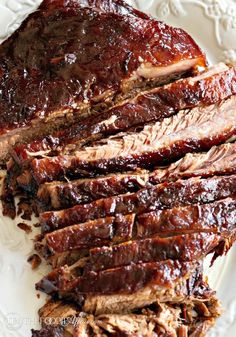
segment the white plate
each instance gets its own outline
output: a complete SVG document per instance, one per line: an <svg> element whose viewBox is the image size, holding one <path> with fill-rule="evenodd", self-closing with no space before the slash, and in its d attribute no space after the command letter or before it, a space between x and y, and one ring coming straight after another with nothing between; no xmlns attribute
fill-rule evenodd
<svg viewBox="0 0 236 337"><path fill-rule="evenodd" d="M41 293L39 300L33 286L45 273L47 267L43 266L34 273L26 261L28 256L32 253L32 239L34 235L27 236L24 232L16 227L17 223L22 222L22 219L17 219L13 222L7 218L0 217L0 224L0 337L31 337L30 329L39 327L37 320L37 310L43 305L45 298ZM155 16L173 25L182 27L188 31L198 42L206 52L211 62L226 61L236 64L236 1L231 0L131 0L129 2L142 10ZM236 251L234 247L226 258L220 258L215 265L208 273L211 286L216 289L219 297L222 301L225 311L222 317L218 320L217 325L210 333L210 337L236 337ZM41 0L0 0L0 41L13 32L25 16L36 8Z"/></svg>

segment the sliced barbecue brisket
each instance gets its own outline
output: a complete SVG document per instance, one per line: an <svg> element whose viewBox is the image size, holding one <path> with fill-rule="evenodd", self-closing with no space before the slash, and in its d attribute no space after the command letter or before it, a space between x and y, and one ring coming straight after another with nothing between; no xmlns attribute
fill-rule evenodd
<svg viewBox="0 0 236 337"><path fill-rule="evenodd" d="M206 233L206 239L213 240L212 243L216 242L216 248L218 243L231 245L234 239L236 227L234 219L236 212L236 201L231 198L222 200L203 205L194 205L182 207L176 207L166 210L159 210L137 216L132 215L117 217L121 231L118 237L114 227L110 225L114 218L106 218L90 221L87 223L75 225L46 234L42 241L36 242L37 250L55 266L61 265L67 263L71 264L83 254L89 251L90 248L104 245L108 246L127 241L147 238L151 238L156 236L170 238L170 239L153 240L155 248L155 242L168 246L168 241L172 242L171 236L195 233ZM130 254L130 258L137 258L142 252L138 242L131 242L131 241L114 249L118 251L126 251ZM113 248L103 248L109 253L113 256ZM215 248L215 257L226 252L224 249L219 254ZM186 242L186 249L192 245L191 241ZM200 239L195 241L196 245L201 243L200 236L196 236ZM158 245L153 254L159 254ZM176 236L176 242L173 238L173 243L181 243ZM149 243L149 240L144 240L144 245ZM152 247L152 239L150 242L150 250ZM129 247L133 247L134 250L129 251ZM100 223L102 223L102 232L100 229ZM124 261L121 255L119 261ZM169 252L162 252L168 256ZM207 241L203 243L208 247ZM205 254L207 254L207 248L205 248ZM181 253L180 249L176 252ZM196 235L189 236L193 238ZM214 239L213 233L216 235ZM104 258L106 257L104 252ZM133 254L139 254L134 256Z"/></svg>
<svg viewBox="0 0 236 337"><path fill-rule="evenodd" d="M37 195L38 202L40 211L41 210L61 209L70 207L77 204L83 204L91 202L95 200L121 194L125 194L129 192L135 192L144 187L149 185L149 172L143 170L141 171L128 173L126 174L110 175L102 177L98 177L93 179L81 179L69 182L70 183L58 182L46 183L40 186Z"/></svg>
<svg viewBox="0 0 236 337"><path fill-rule="evenodd" d="M197 176L204 177L208 177L216 175L228 175L236 173L236 143L229 143L218 146L213 146L208 152L204 153L190 153L186 154L183 158L167 167L163 169L158 169L154 171L150 178L150 182L155 184L159 182L170 181L174 181L178 179L183 179Z"/></svg>
<svg viewBox="0 0 236 337"><path fill-rule="evenodd" d="M36 242L37 250L43 251L43 256L51 256L53 251L62 253L68 250L78 249L83 250L83 249L87 250L92 247L108 245L112 242L116 243L128 241L133 238L133 230L135 214L124 215L118 214L114 217L107 217L87 222L82 224L69 227L68 231L62 230L57 231L45 236L45 240L42 242ZM46 240L47 245L44 245Z"/></svg>
<svg viewBox="0 0 236 337"><path fill-rule="evenodd" d="M39 312L43 328L39 331L32 331L32 337L168 337L203 337L219 315L219 304L203 275L203 259L213 252L212 264L217 257L226 253L236 239L236 144L222 144L236 134L236 68L222 63L204 70L207 64L205 56L190 36L181 29L173 28L131 7L122 0L43 0L37 11L29 16L17 31L0 46L0 119L1 136L0 165L10 154L2 198L3 204L10 205L10 216L15 216L14 196L22 194L40 216L41 235L35 237L35 247L53 269L36 284L36 289L53 297Z"/></svg>
<svg viewBox="0 0 236 337"><path fill-rule="evenodd" d="M63 303L59 301L49 301L39 312L42 329L39 331L33 331L33 337L84 337L103 336L105 337L130 335L144 337L150 337L159 336L165 334L169 336L182 337L199 337L209 329L214 324L215 320L220 314L221 309L218 301L213 294L205 287L200 298L195 295L185 301L185 304L160 303L156 302L149 306L141 308L127 314L114 314L90 315L80 310L71 303ZM56 321L56 325L51 323Z"/></svg>
<svg viewBox="0 0 236 337"><path fill-rule="evenodd" d="M193 233L184 235L174 236L166 238L155 237L141 240L137 240L115 245L111 247L103 247L91 249L89 253L89 259L84 268L87 271L98 271L141 262L148 262L166 260L170 259L175 260L186 261L199 260L205 257L208 253L213 252L215 248L217 248L222 239L220 235L209 233Z"/></svg>
<svg viewBox="0 0 236 337"><path fill-rule="evenodd" d="M1 149L0 156L3 161L6 157L10 147L18 142L28 141L38 135L47 135L51 130L69 125L76 119L80 119L90 114L92 105L102 107L109 105L109 101L118 101L131 94L132 89L145 86L168 82L198 67L206 65L205 56L190 36L181 29L172 28L163 23L130 9L122 2L114 0L113 5L106 2L82 2L75 6L68 2L56 2L50 7L47 0L38 10L27 18L16 32L0 46L0 76L1 99L0 103L1 119Z"/></svg>
<svg viewBox="0 0 236 337"><path fill-rule="evenodd" d="M81 268L80 262L75 266L68 267L66 266L54 270L40 281L36 286L37 289L43 291L48 294L53 294L58 293L64 296L68 296L91 295L133 294L133 292L142 291L142 289L151 286L166 289L173 289L180 281L189 279L199 263L193 262L181 262L177 260L166 260L158 262L132 264L127 266L123 266L97 272L91 271L86 272L80 276Z"/></svg>
<svg viewBox="0 0 236 337"><path fill-rule="evenodd" d="M172 181L179 179L184 179L195 176L206 177L217 175L228 175L236 173L236 143L228 143L212 147L207 153L188 153L180 160L166 167L154 170L154 172L139 170L134 172L110 175L89 179L79 179L68 183L62 182L54 182L41 185L38 192L38 199L37 205L41 211L46 210L67 208L77 204L93 201L102 197L107 197L121 193L133 192L146 185L155 185L161 182ZM14 202L13 196L16 189L16 179L19 174L19 166L12 161L8 163L8 173L4 184L7 188L2 191L2 201L5 215L15 215ZM37 193L37 186L29 184L28 189L33 196Z"/></svg>
<svg viewBox="0 0 236 337"><path fill-rule="evenodd" d="M129 214L133 213L140 214L154 210L170 208L177 206L181 206L199 203L202 204L211 202L234 195L236 187L236 175L230 176L214 177L206 179L201 179L198 177L191 178L187 180L179 180L175 182L163 183L155 186L142 189L136 193L115 196L98 200L88 204L74 206L74 207L59 211L55 211L45 212L40 214L40 222L43 233L68 226L85 222L89 220L111 216L118 214Z"/></svg>
<svg viewBox="0 0 236 337"><path fill-rule="evenodd" d="M207 177L218 175L224 175L236 173L236 144L229 143L218 146L214 146L206 153L188 154L183 158L167 167L162 169L158 169L153 172L145 171L140 171L123 174L115 174L89 179L81 179L69 182L70 183L58 182L46 183L40 186L37 197L40 210L62 209L70 207L77 204L87 203L98 199L120 194L124 194L129 192L133 192L143 187L167 181L173 181L179 179L183 179L196 176Z"/></svg>
<svg viewBox="0 0 236 337"><path fill-rule="evenodd" d="M220 64L211 68L197 76L177 81L165 86L157 88L141 93L133 99L125 101L108 110L97 115L96 117L89 117L67 129L62 131L55 132L48 136L41 138L35 140L29 144L18 146L15 150L15 158L19 161L25 160L30 157L49 153L56 150L65 153L71 151L74 143L76 147L100 138L126 130L137 125L142 125L148 122L161 120L172 115L181 109L192 108L198 106L204 106L216 103L236 93L236 73L235 68L231 67L230 68L223 64ZM69 146L65 145L72 144Z"/></svg>
<svg viewBox="0 0 236 337"><path fill-rule="evenodd" d="M118 285L119 281L123 282L131 272L136 281L149 272L153 281L143 288L139 282L136 286L141 288L134 292L129 291L109 294L97 293L99 285L97 284L93 290L93 286L86 294L81 294L75 289L70 293L68 288L74 287L78 280L83 278L79 276L79 263L77 263L77 271L75 266L71 267L64 267L54 271L40 282L37 287L49 293L55 293L60 285L60 294L65 298L73 300L80 309L88 313L92 313L97 315L104 314L126 314L155 303L166 303L171 302L174 306L184 302L186 303L195 298L199 304L210 299L213 294L202 274L202 263L195 262L191 264L187 263L181 263L178 261L171 261L167 260L159 263L159 267L156 271L154 266L158 267L158 263L153 263L138 265L131 265L128 267L112 269L102 272L103 276L100 274L97 281L101 281L106 277L106 281L113 282L113 285L108 285L108 282L104 283L106 290L104 291L109 291L113 288L120 289L121 285ZM90 276L89 272L84 278L88 277L88 282L90 282L90 277L96 277L97 273L92 272ZM113 278L114 282L107 279L112 275L118 274ZM160 274L161 279L154 278ZM46 306L45 311L51 311ZM60 318L60 308L58 314ZM176 271L173 270L177 267Z"/></svg>
<svg viewBox="0 0 236 337"><path fill-rule="evenodd" d="M156 285L148 286L138 291L131 294L124 294L102 295L87 295L84 299L84 303L82 309L87 312L97 314L120 313L128 313L142 307L151 305L156 302L162 303L171 302L176 304L185 301L199 291L199 297L201 297L201 291L204 289L205 285L199 284L199 280L196 273L192 273L194 274L187 280L183 279L179 282L175 282L174 288L169 289ZM74 295L72 299L77 303L80 297Z"/></svg>
<svg viewBox="0 0 236 337"><path fill-rule="evenodd" d="M21 187L28 189L30 185L39 184L59 179L71 178L86 175L88 176L96 173L103 174L108 172L134 170L140 167L148 168L170 162L189 152L208 150L214 145L222 143L236 133L235 119L236 117L236 96L232 96L231 98L221 103L204 108L196 108L189 111L187 110L180 111L178 114L159 122L145 126L142 132L130 133L126 135L115 138L104 140L104 144L100 144L85 148L79 151L75 151L73 155L62 155L39 159L33 159L30 163L30 168L23 173L17 180Z"/></svg>
<svg viewBox="0 0 236 337"><path fill-rule="evenodd" d="M211 232L220 233L224 238L230 237L235 230L236 202L235 198L226 198L226 199L203 205L194 205L183 207L178 207L161 211L159 210L138 216L137 223L137 237L139 238L148 237L159 234L166 235L191 232Z"/></svg>
<svg viewBox="0 0 236 337"><path fill-rule="evenodd" d="M93 249L87 250L88 259L84 260L83 270L99 271L104 269L108 269L140 262L146 262L159 261L168 259L184 261L198 260L204 258L209 252L218 252L221 248L222 252L218 254L221 255L225 252L222 244L231 244L230 235L226 238L226 236L216 233L209 232L195 233L171 236L175 234L169 233L166 238L156 237L131 241L116 245L99 247L95 245ZM63 255L63 248L53 251L51 250L44 258L50 258L55 268L66 264L71 265L77 261L82 255L82 253L87 254L81 249L72 251L68 249ZM64 241L60 244L63 246Z"/></svg>

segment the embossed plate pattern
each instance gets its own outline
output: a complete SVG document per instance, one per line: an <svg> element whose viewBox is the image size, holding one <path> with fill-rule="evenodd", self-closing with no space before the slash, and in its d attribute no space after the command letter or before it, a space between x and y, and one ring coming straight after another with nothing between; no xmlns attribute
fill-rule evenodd
<svg viewBox="0 0 236 337"><path fill-rule="evenodd" d="M44 302L45 296L37 297L34 287L35 282L45 273L47 267L43 266L34 273L26 261L28 256L32 253L32 240L34 233L28 236L15 225L23 220L21 219L11 220L0 216L0 337L30 337L30 328L38 328L37 311ZM225 61L236 64L236 0L126 0L130 3L140 9L169 23L186 29L198 42L206 52L211 62ZM211 286L216 289L219 297L222 301L224 309L224 314L218 321L216 326L208 335L212 337L236 337L236 247L235 247L226 258L221 258L211 270L207 269L208 261L206 261L206 268ZM0 0L0 42L15 30L26 15L37 7L41 0Z"/></svg>

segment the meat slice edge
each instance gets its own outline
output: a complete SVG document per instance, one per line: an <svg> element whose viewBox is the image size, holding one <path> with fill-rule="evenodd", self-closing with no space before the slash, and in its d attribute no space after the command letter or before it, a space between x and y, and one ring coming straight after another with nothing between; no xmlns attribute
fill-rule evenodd
<svg viewBox="0 0 236 337"><path fill-rule="evenodd" d="M182 111L172 117L165 119L161 122L145 126L142 132L129 134L120 138L107 140L106 144L89 147L79 151L75 151L74 155L64 155L40 159L33 159L30 164L30 169L25 171L17 180L20 185L24 188L34 183L37 185L57 179L72 178L76 176L91 175L91 172L101 174L117 171L123 171L134 170L140 167L146 168L161 165L165 163L170 162L190 152L208 150L214 145L220 144L230 138L236 131L235 126L236 96L232 96L231 98L219 104L200 109L196 108L189 111Z"/></svg>
<svg viewBox="0 0 236 337"><path fill-rule="evenodd" d="M192 178L185 180L179 180L175 182L165 183L148 188L142 189L136 193L121 195L108 198L100 199L89 204L79 205L64 210L44 212L40 214L40 222L43 233L66 227L75 224L77 224L98 218L102 218L108 216L113 216L116 214L126 214L135 213L139 214L148 212L154 210L171 208L177 206L184 206L197 203L201 204L208 203L235 195L235 183L236 175L231 176L213 177L208 179Z"/></svg>
<svg viewBox="0 0 236 337"><path fill-rule="evenodd" d="M174 114L179 110L199 106L209 105L227 98L231 95L236 93L236 77L235 68L227 66L221 63L210 68L201 74L194 77L183 79L165 86L153 89L140 94L133 99L125 101L104 112L96 113L96 119L94 116L87 118L68 129L50 134L50 136L34 140L32 143L17 147L14 154L18 161L25 160L28 158L52 151L60 151L60 153L64 153L72 151L73 147L87 143L128 129L137 125L142 125L148 122L161 120Z"/></svg>
<svg viewBox="0 0 236 337"><path fill-rule="evenodd" d="M236 144L227 143L219 146L215 146L205 153L200 153L188 154L178 161L165 168L157 169L152 172L148 171L139 171L127 173L109 175L95 178L74 180L68 183L60 182L45 183L40 186L37 194L40 210L45 211L53 209L61 209L78 204L90 202L102 198L134 191L146 186L153 185L163 182L174 181L180 179L184 179L196 176L205 177L210 177L216 175L228 175L236 173Z"/></svg>

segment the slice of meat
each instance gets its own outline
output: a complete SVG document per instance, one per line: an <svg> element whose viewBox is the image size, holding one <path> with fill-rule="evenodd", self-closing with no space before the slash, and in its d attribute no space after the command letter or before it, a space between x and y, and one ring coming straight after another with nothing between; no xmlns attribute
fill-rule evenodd
<svg viewBox="0 0 236 337"><path fill-rule="evenodd" d="M154 210L169 208L197 203L202 204L228 197L235 194L235 188L236 175L231 176L213 177L208 179L192 178L185 180L181 180L174 182L160 184L153 187L142 189L136 193L121 195L108 198L100 199L91 203L82 205L77 205L71 208L59 211L53 211L41 213L40 218L40 223L42 228L42 232L45 232L98 218L102 218L108 216L113 216L116 214L124 214L135 213L139 214Z"/></svg>
<svg viewBox="0 0 236 337"><path fill-rule="evenodd" d="M132 133L119 137L106 140L104 144L91 147L87 147L79 151L75 151L73 155L62 155L48 158L34 159L30 162L30 169L22 174L17 180L20 185L24 188L33 183L37 185L57 179L61 179L77 177L83 175L91 175L91 172L102 174L113 171L121 171L134 170L138 167L148 168L156 165L160 165L174 160L190 152L205 150L209 149L214 145L222 143L236 133L235 121L236 109L236 96L232 96L231 98L221 103L204 108L196 108L189 111L185 110L181 111L176 115L154 124L146 125L141 132Z"/></svg>
<svg viewBox="0 0 236 337"><path fill-rule="evenodd" d="M177 260L164 260L166 261L157 262L133 264L97 272L89 271L79 276L79 268L65 266L53 271L36 284L36 289L44 292L48 294L54 294L58 293L64 296L94 295L131 294L146 287L157 286L166 289L171 289L183 278L188 279L195 268L197 264L192 262L181 262ZM71 267L72 272L69 271Z"/></svg>
<svg viewBox="0 0 236 337"><path fill-rule="evenodd" d="M143 93L131 100L126 101L122 104L114 107L106 112L101 114L95 119L91 117L81 125L77 126L73 129L70 129L73 138L76 133L76 148L81 143L81 145L94 139L104 138L104 136L115 134L119 131L123 131L135 126L144 124L151 121L159 121L172 115L182 109L191 108L209 105L224 100L232 95L236 94L236 68L226 68L224 64L220 64L195 77L180 80L165 86L154 89ZM72 150L73 145L61 149L65 153ZM67 134L64 143L67 143Z"/></svg>
<svg viewBox="0 0 236 337"><path fill-rule="evenodd" d="M150 177L150 182L156 184L160 182L169 181L174 181L178 179L183 179L196 176L207 177L217 175L227 175L236 173L236 143L229 143L218 146L213 146L208 152L204 153L189 153L184 157L178 161L163 169L158 169L153 172Z"/></svg>
<svg viewBox="0 0 236 337"><path fill-rule="evenodd" d="M118 266L127 265L131 263L158 261L167 259L194 260L200 254L206 254L219 244L221 237L216 233L211 233L210 231L206 233L195 233L172 236L170 232L168 236L163 238L158 236L140 240L135 240L135 236L131 238L135 241L127 241L123 243L110 246L99 247L95 244L91 247L96 247L89 250L89 259L85 270L98 270L107 269ZM69 246L66 241L66 235L63 241L50 242L49 238L54 237L56 241L60 233L50 233L45 236L45 240L47 243L47 247L50 247L51 251L51 255L58 253L62 253L71 250L70 247L80 250L79 246L80 242L73 243ZM109 244L116 242L111 240Z"/></svg>
<svg viewBox="0 0 236 337"><path fill-rule="evenodd" d="M28 157L32 157L41 154L56 150L65 153L73 149L73 143L75 143L77 148L79 144L84 144L95 139L103 138L108 135L115 134L120 131L123 131L135 126L144 124L148 122L161 120L172 115L181 109L192 108L198 106L204 106L212 104L227 98L231 95L236 93L236 73L235 68L228 67L222 63L209 69L198 76L180 80L176 82L141 93L133 99L125 101L108 110L97 115L96 118L92 117L86 118L81 124L80 122L65 130L53 133L46 137L35 140L29 144L18 146L15 150L14 156L20 161L25 161ZM68 143L71 145L65 147Z"/></svg>
<svg viewBox="0 0 236 337"><path fill-rule="evenodd" d="M57 300L49 299L44 305L43 307L39 309L38 313L41 320L42 325L46 326L47 322L46 320L48 317L53 318L58 318L59 320L67 317L74 316L75 316L78 310L78 308L72 303L67 303Z"/></svg>
<svg viewBox="0 0 236 337"><path fill-rule="evenodd" d="M203 231L220 233L222 237L230 236L235 230L236 202L235 198L227 198L215 202L203 205L193 205L185 207L178 207L171 209L159 211L155 211L145 214L140 215L137 220L137 237L139 238L148 237L162 233L162 235L174 234L190 232L205 232Z"/></svg>
<svg viewBox="0 0 236 337"><path fill-rule="evenodd" d="M236 228L235 227L234 219L236 211L236 199L228 198L222 200L203 205L194 205L182 207L176 207L166 210L159 210L137 216L131 214L128 222L126 217L120 217L119 227L124 230L117 238L115 229L112 227L114 234L102 241L98 236L98 232L101 237L103 233L110 233L110 218L103 218L104 228L102 234L98 230L98 224L103 220L100 219L86 223L72 226L46 234L42 241L35 244L46 259L49 259L54 266L59 266L67 263L71 264L80 258L84 248L88 254L88 250L96 245L100 241L106 245L112 245L118 242L148 238L155 236L166 237L194 233L214 233L220 236L219 240L226 244L226 247L222 247L221 251L215 250L215 257L223 254L227 252L227 247L234 238ZM86 233L89 238L88 242L84 238L83 233ZM169 241L163 239L163 243ZM125 249L126 245L120 247ZM132 245L131 241L128 245ZM186 250L188 246L186 242ZM158 253L158 249L154 253ZM120 261L123 259L121 255ZM148 240L143 242L149 242Z"/></svg>
<svg viewBox="0 0 236 337"><path fill-rule="evenodd" d="M135 215L131 214L123 216L123 215L118 214L114 217L108 217L99 219L78 225L69 227L68 231L60 230L47 235L42 242L36 242L36 249L42 251L45 257L50 257L55 252L62 253L74 249L87 250L91 247L101 246L109 244L112 242L116 243L128 241L132 238L133 232L133 227Z"/></svg>
<svg viewBox="0 0 236 337"><path fill-rule="evenodd" d="M171 81L192 70L197 67L206 65L205 56L190 36L181 29L172 28L163 23L131 10L122 2L114 0L113 2L98 2L90 6L88 1L75 6L68 2L56 2L51 6L47 6L48 0L34 13L29 16L15 33L0 46L0 77L1 99L0 104L1 120L0 124L1 136L1 148L0 157L4 160L11 145L31 139L38 135L47 135L50 130L72 124L74 120L83 118L91 112L91 106L101 106L112 100L118 101L131 94L133 88Z"/></svg>
<svg viewBox="0 0 236 337"><path fill-rule="evenodd" d="M146 180L146 175L144 179L143 171L137 171L124 174L115 174L98 178L73 181L69 183L64 183L60 182L56 183L42 185L39 193L40 207L44 210L49 210L55 208L66 208L69 206L67 199L71 202L71 206L81 201L82 195L87 198L99 199L101 195L102 186L110 185L106 192L116 194L116 191L133 192L134 185L129 183L135 176L142 185L142 179ZM145 171L149 176L148 184L156 184L167 181L174 181L178 179L183 179L196 176L208 177L216 175L227 175L236 173L236 143L229 143L218 146L214 146L207 153L200 153L188 154L178 161L166 167L158 169L153 172ZM14 218L15 212L13 192L17 190L16 183L16 179L19 174L19 166L11 160L8 164L8 169L2 193L2 199L4 215L9 215ZM38 187L29 184L28 191L33 197L37 191ZM134 186L138 188L138 183ZM59 194L60 190L64 191ZM42 201L45 197L45 202ZM104 197L106 196L104 190ZM140 175L140 181L138 175ZM96 191L94 188L96 185Z"/></svg>
<svg viewBox="0 0 236 337"><path fill-rule="evenodd" d="M181 296L178 287L176 287L177 292L174 296L173 292L173 300L168 301L168 297L170 300L170 294L166 293L166 296L160 298L160 302L158 299L157 293L149 289L150 295L149 301L145 301L144 298L149 295L147 288L144 292L140 292L136 294L141 296L135 299L135 295L127 295L127 303L131 303L129 296L133 298L137 305L136 309L155 304L156 302L160 303L163 300L165 304L167 298L167 303L170 302L176 307L184 300L186 304L190 302L193 297L193 295L190 297L186 296L185 299ZM105 307L106 299L111 301L111 296L99 296L95 296L89 300L92 304L93 299L96 304L100 303L101 305L103 301L103 307L98 305L94 308L88 306L88 312L91 312L97 315L103 314L107 314L110 312L106 312L106 305ZM123 312L126 313L125 308L125 296L120 296L114 295L114 300L113 307L111 307L111 314L118 314ZM203 297L207 303L209 296L209 294L206 294L204 287L202 293L200 296L195 296L200 299L195 301L199 303L203 302ZM132 307L131 307L128 312L136 310ZM119 302L121 307L119 311ZM151 299L151 295L154 297ZM143 301L144 305L141 305ZM90 309L96 309L91 311ZM85 305L83 309L85 309Z"/></svg>
<svg viewBox="0 0 236 337"><path fill-rule="evenodd" d="M170 302L174 304L182 303L193 296L200 298L202 298L203 294L205 299L209 298L212 292L207 284L203 281L201 276L198 271L194 271L188 280L183 278L170 289L166 289L165 287L155 286L148 286L138 291L131 294L94 295L86 295L82 309L87 312L96 314L121 313L128 313L131 311L148 306L156 302L162 303L166 303ZM74 298L76 300L75 295Z"/></svg>
<svg viewBox="0 0 236 337"><path fill-rule="evenodd" d="M188 261L199 260L203 258L217 247L221 241L221 235L209 233L193 233L191 234L173 236L166 238L154 237L146 239L131 241L109 247L97 247L89 251L89 259L84 268L87 271L97 271L109 269L134 263L147 262L166 260L173 260Z"/></svg>
<svg viewBox="0 0 236 337"><path fill-rule="evenodd" d="M216 252L214 260L218 255L222 255L225 251L223 245L228 245L232 243L223 236L222 238L220 234L209 233L193 233L175 236L171 236L166 238L154 237L146 239L126 242L118 245L98 247L91 249L88 253L88 258L83 268L86 271L97 271L128 265L134 263L159 261L168 259L184 261L189 261L202 259L209 253ZM81 251L79 248L77 251L73 251L72 255L70 251L67 251L67 257L59 260L58 253L56 252L51 253L51 257L54 268L62 266L69 263L70 266L79 259L81 255Z"/></svg>
<svg viewBox="0 0 236 337"><path fill-rule="evenodd" d="M40 211L44 211L54 209L60 209L72 207L73 205L80 204L89 203L95 200L111 196L128 193L129 192L135 192L148 185L149 176L149 172L145 170L128 174L110 175L103 177L99 177L92 179L81 179L69 182L70 183L58 182L46 183L40 186L37 195L38 202Z"/></svg>
<svg viewBox="0 0 236 337"><path fill-rule="evenodd" d="M145 171L140 171L123 174L116 174L89 179L79 179L68 183L62 182L58 182L46 183L40 186L38 193L39 206L41 210L61 209L70 207L77 204L85 203L102 198L134 191L140 189L145 186L156 184L166 181L174 181L178 179L182 179L196 176L207 177L218 175L224 175L236 173L236 144L230 143L212 147L207 153L202 153L188 154L183 158L164 169L158 169L153 172Z"/></svg>
<svg viewBox="0 0 236 337"><path fill-rule="evenodd" d="M169 274L168 278L175 277L180 273L186 275L179 278L169 286L159 284L150 284L145 287L141 287L140 290L131 293L95 294L88 294L82 296L77 294L75 290L71 293L60 293L65 297L73 299L82 310L88 313L100 314L127 313L152 304L156 302L162 303L166 303L170 302L176 304L185 302L194 296L200 300L202 299L207 300L213 293L206 282L203 280L202 271L202 263L200 262L194 264L189 272L179 270L175 276ZM61 283L67 279L74 277L71 274L70 268L64 266L58 274L58 270L53 271L48 277L47 283L45 278L38 286L46 287L49 292L55 292L59 278ZM167 261L164 274L169 272L169 261ZM111 269L108 273L112 272L113 274L116 269ZM163 270L161 270L157 273L161 274ZM140 273L135 276L139 277ZM131 266L132 270L135 266Z"/></svg>
<svg viewBox="0 0 236 337"><path fill-rule="evenodd" d="M205 319L200 322L194 319L191 328L189 332L187 327L181 323L174 335L171 326L164 328L162 323L159 327L156 322L155 329L159 334L159 335L164 333L170 336L176 337L178 332L180 337L201 337L206 335L209 330L215 323L215 318L209 318ZM48 326L37 331L32 329L32 337L91 337L95 336L94 333L91 329L90 325L80 324L79 327L79 331L73 328L72 333L67 326L66 328L62 325L54 327L55 326ZM136 327L138 333L131 335L134 336L147 337L152 336L156 336L156 331L153 332L153 326L145 319L134 319L131 315L132 322L132 326ZM93 326L96 332L100 333L101 331L103 337L113 336L117 336L119 333L123 333L123 331L117 331L118 327L115 326L116 330L111 333L111 332L103 328L101 329L94 324ZM104 324L102 319L99 323L104 325L109 323L109 320ZM125 318L125 322L129 321L129 317ZM96 336L101 336L100 334L98 335L96 333ZM137 324L143 324L140 326ZM68 330L70 331L68 335Z"/></svg>

